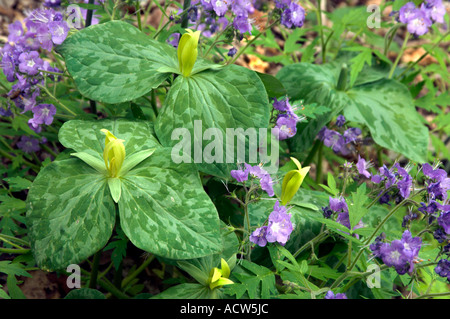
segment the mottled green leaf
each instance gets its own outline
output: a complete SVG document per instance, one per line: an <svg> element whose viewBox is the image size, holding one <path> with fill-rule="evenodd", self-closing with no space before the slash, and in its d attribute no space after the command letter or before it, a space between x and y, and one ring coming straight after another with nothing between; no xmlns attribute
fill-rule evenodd
<svg viewBox="0 0 450 319"><path fill-rule="evenodd" d="M152 297L151 299L211 299L213 296L213 292L209 288L197 283L183 283L185 284L180 284L169 288L157 295Z"/></svg>
<svg viewBox="0 0 450 319"><path fill-rule="evenodd" d="M349 121L354 121L365 125L369 128L375 142L381 146L395 151L404 155L414 161L421 162L425 162L426 160L428 141L428 129L422 123L420 116L416 111L408 89L402 84L393 80L384 79L368 84L354 87L350 90L347 93L351 101L344 110L344 114Z"/></svg>
<svg viewBox="0 0 450 319"><path fill-rule="evenodd" d="M42 169L30 189L27 199L28 210L26 215L32 251L37 263L40 268L50 270L61 269L72 263L79 263L103 247L108 241L111 236L115 221L115 207L109 191L105 177L79 159L72 158L54 162Z"/></svg>
<svg viewBox="0 0 450 319"><path fill-rule="evenodd" d="M189 164L174 164L170 159L170 150L158 148L152 156L143 161L122 178L122 191L119 209L122 229L128 237L137 247L163 257L174 259L188 259L201 257L218 252L223 248L219 230L219 220L217 212L212 202L204 191L194 166Z"/></svg>
<svg viewBox="0 0 450 319"><path fill-rule="evenodd" d="M64 299L106 299L105 295L101 292L95 289L87 288L79 288L81 289L76 289L72 290L68 293Z"/></svg>
<svg viewBox="0 0 450 319"><path fill-rule="evenodd" d="M151 122L143 121L133 121L122 119L117 119L113 120L89 121L74 120L70 121L64 123L59 132L59 140L64 147L73 149L78 152L83 152L93 156L103 162L103 152L105 145L105 135L100 130L106 128L118 138L124 140L124 144L126 153L126 157L123 166L127 167L130 163L135 161L133 154L160 146L156 138L152 135L153 131L153 126Z"/></svg>
<svg viewBox="0 0 450 319"><path fill-rule="evenodd" d="M227 179L231 169L236 169L236 143L226 139L226 128L232 129L241 128L245 131L249 128L255 128L257 133L259 128L267 128L269 124L269 106L268 99L264 86L258 76L252 71L234 64L220 70L210 70L199 73L186 78L182 76L177 77L167 96L163 107L155 124L155 132L162 145L167 147L176 145L182 142L180 136L171 137L175 129L181 128L188 129L191 148L189 154L197 163L200 171L222 177ZM220 142L222 147L206 153L206 148ZM235 146L233 154L228 154L225 147L232 142ZM203 139L205 131L210 128L215 129L211 137ZM194 147L201 143L203 154L195 151ZM226 163L226 156L232 156L233 160L231 164ZM200 124L198 132L194 132L194 122ZM246 147L248 156L248 143ZM206 154L212 154L212 158ZM220 156L218 152L223 152Z"/></svg>
<svg viewBox="0 0 450 319"><path fill-rule="evenodd" d="M288 91L288 95L294 100L302 99L307 103L316 103L330 107L332 111L325 114L312 121L298 125L298 133L288 141L292 152L302 152L309 148L320 129L325 125L336 115L343 110L347 119L367 126L370 130L372 136L377 144L402 154L415 161L421 162L425 161L428 142L428 132L414 106L410 95L406 87L397 81L383 78L384 67L380 66L380 72L373 77L369 77L370 82L356 79L356 83L361 83L345 92L336 90L337 81L341 65L337 63L326 64L322 66L304 63L299 63L282 68L277 75Z"/></svg>
<svg viewBox="0 0 450 319"><path fill-rule="evenodd" d="M67 68L74 80L80 93L93 100L114 104L132 100L146 94L152 89L157 87L170 75L166 72L162 73L157 71L161 66L178 68L176 50L169 45L152 39L131 24L121 21L111 21L106 23L91 26L75 33L67 38L62 45L58 46L57 50L65 59Z"/></svg>
<svg viewBox="0 0 450 319"><path fill-rule="evenodd" d="M303 100L305 104L313 104L324 105L330 109L307 122L297 124L297 134L288 140L290 150L294 152L303 152L309 149L313 143L320 129L328 123L336 115L343 109L348 102L348 99L344 93L336 89L336 85L338 80L340 70L331 65L326 64L322 66L306 63L297 63L283 68L278 72L277 77L283 84L287 91L289 98L294 101Z"/></svg>

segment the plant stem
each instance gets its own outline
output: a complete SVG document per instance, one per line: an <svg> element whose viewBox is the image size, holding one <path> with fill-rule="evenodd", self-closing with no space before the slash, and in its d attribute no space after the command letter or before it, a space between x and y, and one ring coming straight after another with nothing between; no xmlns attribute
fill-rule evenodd
<svg viewBox="0 0 450 319"><path fill-rule="evenodd" d="M36 172L39 172L39 166L26 160L22 158L23 163L31 168ZM9 160L14 160L15 158L16 157L9 154L9 153L1 149L0 150L0 154L7 158L11 159Z"/></svg>
<svg viewBox="0 0 450 319"><path fill-rule="evenodd" d="M91 273L90 276L89 284L89 288L95 289L97 285L97 279L99 262L101 254L101 250L94 255Z"/></svg>
<svg viewBox="0 0 450 319"><path fill-rule="evenodd" d="M69 113L73 115L74 116L78 115L71 110L58 99L50 92L49 91L46 87L39 84L37 84L37 86L45 91L49 96L50 97L62 107Z"/></svg>
<svg viewBox="0 0 450 319"><path fill-rule="evenodd" d="M409 64L403 72L398 76L397 75L397 79L399 79L410 69L416 65L426 57L429 53L429 51L427 51L418 59L411 64ZM432 51L435 47L439 45L442 40L450 34L450 31L448 31L444 34L443 34L441 38L431 47L430 51Z"/></svg>
<svg viewBox="0 0 450 319"><path fill-rule="evenodd" d="M143 262L139 268L138 268L131 274L125 278L123 280L121 286L123 288L125 287L135 278L152 262L155 257L154 255L151 255Z"/></svg>
<svg viewBox="0 0 450 319"><path fill-rule="evenodd" d="M326 63L325 62L326 56L326 49L323 31L322 18L322 13L321 4L322 0L317 0L318 3L317 8L317 17L319 28L320 37L322 53L322 64Z"/></svg>
<svg viewBox="0 0 450 319"><path fill-rule="evenodd" d="M89 27L92 23L93 9L88 9L86 15L86 22L85 27ZM95 4L95 0L89 0L89 5L93 5Z"/></svg>
<svg viewBox="0 0 450 319"><path fill-rule="evenodd" d="M323 155L323 151L324 143L320 142L322 143L319 144L318 155L316 170L316 183L320 184L322 177L322 167Z"/></svg>
<svg viewBox="0 0 450 319"><path fill-rule="evenodd" d="M183 13L181 25L182 28L187 28L189 20L187 12L190 7L191 3L191 0L184 0L183 9Z"/></svg>
<svg viewBox="0 0 450 319"><path fill-rule="evenodd" d="M444 292L440 293L431 293L422 295L414 298L415 299L423 299L436 297L449 296L450 296L450 292Z"/></svg>
<svg viewBox="0 0 450 319"><path fill-rule="evenodd" d="M142 30L142 25L140 7L139 0L136 0L135 3L135 10L137 18L138 23L138 27L141 32Z"/></svg>
<svg viewBox="0 0 450 319"><path fill-rule="evenodd" d="M313 247L311 246L315 243L317 243L327 238L328 236L328 231L324 231L326 232L320 233L315 237L306 243L296 251L293 255L293 257L297 258L299 254L309 247Z"/></svg>
<svg viewBox="0 0 450 319"><path fill-rule="evenodd" d="M405 40L404 38L403 44L399 53L392 67L391 68L388 78L389 79L391 79L398 64L404 51L406 48L407 43L409 39L410 34L408 33L406 33Z"/></svg>
<svg viewBox="0 0 450 319"><path fill-rule="evenodd" d="M22 248L22 249L9 248L0 248L0 253L15 254L25 254L29 252L31 250L29 249Z"/></svg>
<svg viewBox="0 0 450 319"><path fill-rule="evenodd" d="M303 168L304 166L308 166L312 161L314 157L320 146L321 142L320 140L316 140L312 148L307 157L302 164Z"/></svg>
<svg viewBox="0 0 450 319"><path fill-rule="evenodd" d="M242 49L240 49L238 53L231 59L226 63L228 64L232 64L245 52L247 48L255 42L264 32L261 32L249 41L247 43ZM271 24L267 27L266 26L265 30L269 30L270 29L276 24L280 21L278 20L277 20Z"/></svg>

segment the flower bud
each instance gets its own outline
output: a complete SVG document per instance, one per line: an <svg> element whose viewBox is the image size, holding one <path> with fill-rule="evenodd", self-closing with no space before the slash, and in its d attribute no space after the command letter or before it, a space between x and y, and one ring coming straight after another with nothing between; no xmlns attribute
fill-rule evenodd
<svg viewBox="0 0 450 319"><path fill-rule="evenodd" d="M228 278L230 274L230 268L226 261L222 258L221 261L221 269L214 267L211 271L208 282L209 282L209 286L211 290L218 287L225 285L234 284L232 283L234 282L229 279Z"/></svg>
<svg viewBox="0 0 450 319"><path fill-rule="evenodd" d="M195 31L194 33L191 29L186 29L187 33L183 34L179 42L178 49L178 55L179 69L183 76L188 77L191 73L195 63L197 59L198 51L198 46L200 31Z"/></svg>
<svg viewBox="0 0 450 319"><path fill-rule="evenodd" d="M287 173L284 178L282 183L282 187L281 200L283 207L291 200L302 184L304 179L310 170L310 166L302 168L300 164L296 158L291 157L291 160L297 165L297 170L292 170Z"/></svg>
<svg viewBox="0 0 450 319"><path fill-rule="evenodd" d="M106 135L105 140L105 146L103 154L105 165L109 173L110 177L117 177L119 174L126 155L124 144L123 145L124 140L118 139L109 131L105 129L100 130Z"/></svg>

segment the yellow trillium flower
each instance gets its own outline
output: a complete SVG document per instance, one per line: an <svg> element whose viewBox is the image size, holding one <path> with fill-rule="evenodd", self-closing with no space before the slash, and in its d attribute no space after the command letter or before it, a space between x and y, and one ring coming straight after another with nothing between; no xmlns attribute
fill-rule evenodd
<svg viewBox="0 0 450 319"><path fill-rule="evenodd" d="M282 187L281 200L283 206L287 204L291 200L302 184L304 179L310 170L310 166L302 168L300 162L295 158L291 157L291 159L296 165L298 170L293 170L288 172L285 176L282 183Z"/></svg>
<svg viewBox="0 0 450 319"><path fill-rule="evenodd" d="M200 35L200 31L195 31L195 32L190 29L186 29L187 33L183 34L179 42L178 49L177 54L178 52L178 59L180 71L184 77L188 77L191 73L198 56L198 44Z"/></svg>
<svg viewBox="0 0 450 319"><path fill-rule="evenodd" d="M209 282L209 286L211 290L215 288L221 287L225 285L233 284L234 282L229 279L228 278L230 274L230 268L226 261L222 258L221 261L221 269L215 267L211 270L208 282Z"/></svg>
<svg viewBox="0 0 450 319"><path fill-rule="evenodd" d="M109 131L105 129L100 130L105 134L105 146L103 154L103 158L107 169L109 173L110 177L117 177L119 174L126 155L124 144L123 145L124 140L118 139Z"/></svg>

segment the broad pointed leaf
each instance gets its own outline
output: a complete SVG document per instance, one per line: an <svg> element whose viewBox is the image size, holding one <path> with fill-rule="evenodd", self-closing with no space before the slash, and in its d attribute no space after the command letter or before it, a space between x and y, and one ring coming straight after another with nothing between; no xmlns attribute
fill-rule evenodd
<svg viewBox="0 0 450 319"><path fill-rule="evenodd" d="M258 133L258 128L267 128L269 124L269 107L268 98L263 84L258 76L254 72L242 67L232 65L220 70L209 70L186 77L181 76L177 77L167 96L161 112L155 124L155 131L158 138L164 146L169 147L181 143L178 136L172 136L176 129L186 129L190 132L188 137L191 147L189 151L191 156L198 165L198 169L206 173L228 178L231 169L236 169L236 142L226 139L227 129L233 129L241 128L244 132L249 128ZM232 145L234 142L234 153L226 152L227 144ZM204 134L207 129L216 129L208 131L214 133L203 140ZM207 152L207 146L219 145L213 152ZM249 153L248 142L246 144L246 157ZM252 140L253 145L257 147L258 140ZM199 151L195 149L195 145L200 145ZM231 160L227 162L227 156L231 156Z"/></svg>
<svg viewBox="0 0 450 319"><path fill-rule="evenodd" d="M32 250L38 266L44 269L51 270L62 269L73 263L79 263L99 250L106 244L111 236L115 221L115 207L109 191L105 177L94 169L77 158L72 158L64 160L56 161L43 168L35 180L29 192L27 199L28 210L26 215L30 238L32 245Z"/></svg>
<svg viewBox="0 0 450 319"><path fill-rule="evenodd" d="M212 202L204 191L194 166L189 164L174 164L170 159L170 150L158 148L153 155L139 164L121 179L122 183L122 193L119 203L119 209L122 228L126 235L137 247L163 257L174 259L188 259L201 257L218 252L222 250L222 244L218 214Z"/></svg>
<svg viewBox="0 0 450 319"><path fill-rule="evenodd" d="M171 73L156 71L162 67L171 68L178 68L176 50L169 45L152 39L131 24L121 21L113 21L102 24L94 25L77 32L66 39L56 50L65 58L67 68L74 80L81 94L93 100L114 104L132 100L146 94L152 89L158 87Z"/></svg>

